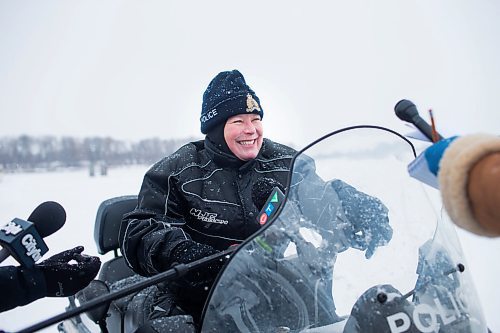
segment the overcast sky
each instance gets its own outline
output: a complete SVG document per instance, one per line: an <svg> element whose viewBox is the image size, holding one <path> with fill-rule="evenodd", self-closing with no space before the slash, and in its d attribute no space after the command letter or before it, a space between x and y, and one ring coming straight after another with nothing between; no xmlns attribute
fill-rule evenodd
<svg viewBox="0 0 500 333"><path fill-rule="evenodd" d="M438 128L447 129L450 134L477 131L500 133L500 107L497 100L500 83L500 19L500 2L493 0L467 1L463 0L317 1L270 0L242 1L130 1L96 0L74 1L26 1L0 0L0 136L25 134L38 135L108 136L134 140L156 136L163 138L200 136L199 119L203 92L211 79L221 70L239 69L260 98L264 109L265 134L272 139L301 146L319 136L342 126L365 123L396 127L401 125L393 113L393 107L402 97L414 101L425 118L429 108L433 108Z"/></svg>

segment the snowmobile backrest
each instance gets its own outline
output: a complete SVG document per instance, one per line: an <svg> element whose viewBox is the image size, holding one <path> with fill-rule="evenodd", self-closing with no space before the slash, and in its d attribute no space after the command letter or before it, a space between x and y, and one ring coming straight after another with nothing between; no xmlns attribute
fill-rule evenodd
<svg viewBox="0 0 500 333"><path fill-rule="evenodd" d="M94 239L96 243L99 254L105 254L110 251L113 251L119 248L119 240L118 240L121 221L124 214L134 210L137 204L137 195L129 195L127 196L122 196L109 199L102 202L99 207L97 213L94 230Z"/></svg>

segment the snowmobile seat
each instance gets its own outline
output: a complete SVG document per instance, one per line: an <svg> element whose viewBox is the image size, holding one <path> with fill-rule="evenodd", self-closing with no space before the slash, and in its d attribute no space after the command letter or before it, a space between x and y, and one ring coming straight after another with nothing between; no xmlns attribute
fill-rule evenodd
<svg viewBox="0 0 500 333"><path fill-rule="evenodd" d="M125 259L119 254L118 250L120 246L118 237L122 218L124 214L134 210L137 204L137 195L127 195L113 198L103 201L98 208L94 230L94 239L96 243L99 254L105 254L111 251L114 251L114 258L108 261L103 263L102 267L99 274L99 280L106 282L109 285L115 282L136 274L126 265Z"/></svg>
<svg viewBox="0 0 500 333"><path fill-rule="evenodd" d="M98 280L102 281L112 290L114 286L124 282L139 276L128 267L123 256L119 252L119 233L121 222L123 215L135 209L137 202L137 195L129 195L111 198L102 202L97 211L94 229L94 238L97 248L99 254L103 255L113 251L114 257L102 264L101 269L99 273ZM129 296L113 301L110 306L108 316L106 320L109 332L121 332L126 311L127 311L127 304L133 296Z"/></svg>

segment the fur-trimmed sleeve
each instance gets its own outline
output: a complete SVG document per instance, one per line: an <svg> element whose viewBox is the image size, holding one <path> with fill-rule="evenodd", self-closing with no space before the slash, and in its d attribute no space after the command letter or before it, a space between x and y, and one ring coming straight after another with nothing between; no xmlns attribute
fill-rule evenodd
<svg viewBox="0 0 500 333"><path fill-rule="evenodd" d="M461 137L455 140L445 152L441 160L438 177L444 205L450 217L455 224L460 227L476 234L484 236L493 236L478 223L474 217L471 205L467 193L468 180L470 171L475 164L481 159L489 154L500 151L500 137L484 134L475 134Z"/></svg>

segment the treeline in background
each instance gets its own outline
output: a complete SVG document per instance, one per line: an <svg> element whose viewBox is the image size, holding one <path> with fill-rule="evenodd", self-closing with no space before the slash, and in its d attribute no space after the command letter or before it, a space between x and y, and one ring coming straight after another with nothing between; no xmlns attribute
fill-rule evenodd
<svg viewBox="0 0 500 333"><path fill-rule="evenodd" d="M195 140L195 138L165 140L157 138L144 139L137 142L129 142L105 137L73 138L75 137L35 136L22 135L17 137L8 137L0 138L0 170L6 172L55 170L63 168L90 167L97 165L101 167L130 165L137 164L151 164L172 153L185 143Z"/></svg>

